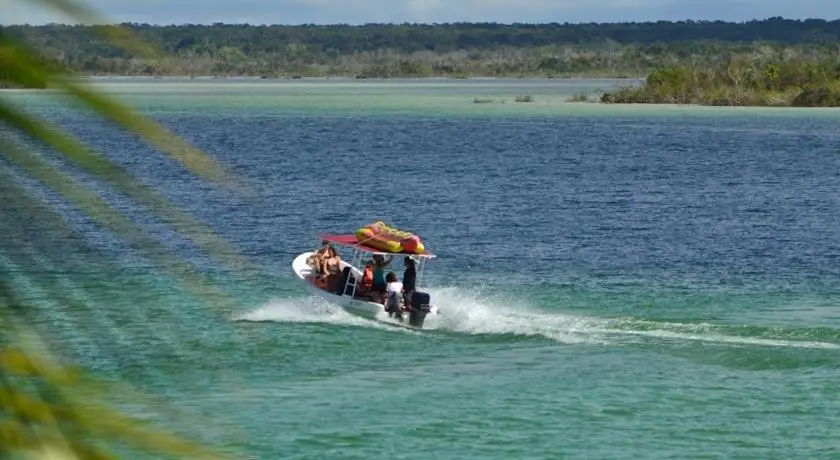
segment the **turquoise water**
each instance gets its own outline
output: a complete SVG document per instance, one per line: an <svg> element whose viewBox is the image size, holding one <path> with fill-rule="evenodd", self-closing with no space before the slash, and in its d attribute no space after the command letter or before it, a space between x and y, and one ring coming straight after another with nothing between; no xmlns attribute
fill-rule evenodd
<svg viewBox="0 0 840 460"><path fill-rule="evenodd" d="M157 237L167 247L221 283L234 300L217 304L183 291L165 269L150 270L150 261L4 162L4 169L34 197L30 202L6 179L3 184L4 271L33 306L26 313L58 354L168 402L168 408L149 403L137 412L246 458L744 458L840 458L837 375L840 364L840 237L837 111L569 104L567 96L616 84L603 81L355 81L126 81L98 83L219 159L253 183L255 196L234 196L187 175L177 164L122 133L36 92L4 93L82 137L179 205L194 213L264 270L243 280L230 279L223 266L118 194L58 160L53 160ZM418 232L439 258L428 265L425 285L445 314L426 331L407 331L357 318L308 295L291 277L290 261L317 242L314 232L348 232L378 218ZM512 103L521 94L533 95L535 103ZM505 102L474 103L476 96Z"/></svg>

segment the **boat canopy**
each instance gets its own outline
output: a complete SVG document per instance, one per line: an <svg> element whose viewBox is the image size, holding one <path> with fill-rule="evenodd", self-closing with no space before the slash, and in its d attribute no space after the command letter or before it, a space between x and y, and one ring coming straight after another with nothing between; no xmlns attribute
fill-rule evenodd
<svg viewBox="0 0 840 460"><path fill-rule="evenodd" d="M390 252L380 250L359 242L358 238L353 234L318 234L321 240L326 241L343 246L351 247L364 252L376 254L389 255L406 255L423 258L433 258L437 256L425 250L423 253L411 253L403 251L399 252Z"/></svg>

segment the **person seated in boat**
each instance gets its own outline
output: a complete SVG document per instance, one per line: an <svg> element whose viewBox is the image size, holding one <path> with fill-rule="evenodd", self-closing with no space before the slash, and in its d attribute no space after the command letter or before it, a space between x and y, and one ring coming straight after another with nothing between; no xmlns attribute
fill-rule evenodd
<svg viewBox="0 0 840 460"><path fill-rule="evenodd" d="M368 261L365 266L362 276L358 283L356 291L358 297L370 297L373 283L373 272L372 263Z"/></svg>
<svg viewBox="0 0 840 460"><path fill-rule="evenodd" d="M314 251L307 259L307 265L308 265L318 271L322 268L322 260L330 245L329 241L322 241L322 247Z"/></svg>
<svg viewBox="0 0 840 460"><path fill-rule="evenodd" d="M339 274L341 270L341 257L337 252L334 247L330 246L329 253L328 251L327 257L324 263L324 271L328 276L334 274Z"/></svg>
<svg viewBox="0 0 840 460"><path fill-rule="evenodd" d="M398 279L394 272L389 272L386 277L386 298L384 303L385 311L389 313L389 316L397 315L401 313L402 305L402 296L403 284Z"/></svg>
<svg viewBox="0 0 840 460"><path fill-rule="evenodd" d="M393 260L393 256L389 256L387 262L381 254L375 254L370 262L373 268L373 274L371 294L375 301L383 304L387 286L384 269L388 267Z"/></svg>
<svg viewBox="0 0 840 460"><path fill-rule="evenodd" d="M416 274L415 263L411 256L406 256L404 259L405 270L403 275L402 286L403 289L402 294L405 307L410 308L412 297L416 288Z"/></svg>
<svg viewBox="0 0 840 460"><path fill-rule="evenodd" d="M340 257L335 249L329 241L322 241L322 247L313 253L307 260L307 264L314 268L317 274L322 278L339 271L340 263Z"/></svg>

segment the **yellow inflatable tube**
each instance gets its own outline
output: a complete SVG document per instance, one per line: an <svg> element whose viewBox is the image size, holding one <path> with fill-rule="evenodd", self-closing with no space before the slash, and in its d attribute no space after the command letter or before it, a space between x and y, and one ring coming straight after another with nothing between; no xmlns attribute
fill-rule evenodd
<svg viewBox="0 0 840 460"><path fill-rule="evenodd" d="M425 248L419 237L414 234L396 229L388 226L381 221L367 225L358 229L355 233L356 238L362 243L385 252L399 253L404 252L418 254L423 253Z"/></svg>

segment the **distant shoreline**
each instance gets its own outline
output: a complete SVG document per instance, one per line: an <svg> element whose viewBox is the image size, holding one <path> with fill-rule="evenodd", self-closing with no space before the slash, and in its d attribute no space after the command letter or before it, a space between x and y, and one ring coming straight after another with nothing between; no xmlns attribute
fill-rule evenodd
<svg viewBox="0 0 840 460"><path fill-rule="evenodd" d="M487 77L516 78L641 78L664 66L688 64L700 68L713 68L729 56L765 55L821 57L837 55L835 43L840 37L840 21L769 19L736 24L717 21L688 21L651 23L507 25L476 23L437 25L286 26L212 25L157 26L129 23L117 25L132 43L116 42L103 35L104 27L51 25L39 26L4 26L3 32L42 53L44 63L68 69L82 75L167 76L239 76L271 79L315 77L388 78L472 78Z"/></svg>
<svg viewBox="0 0 840 460"><path fill-rule="evenodd" d="M591 75L585 74L559 77L539 75L496 75L492 76L486 75L475 75L454 77L450 76L404 76L382 77L369 77L361 78L344 75L313 75L268 77L259 75L194 75L174 74L152 75L116 74L111 75L105 74L75 75L74 79L83 80L132 79L132 78L153 80L174 79L199 80L205 81L210 80L230 80L234 79L262 81L315 81L332 80L355 81L401 81L409 80L426 81L435 80L440 81L491 80L516 80L527 81L531 80L548 81L608 80L624 80L643 81L645 76L630 76L622 75L614 76L597 74Z"/></svg>
<svg viewBox="0 0 840 460"><path fill-rule="evenodd" d="M350 79L375 81L392 80L443 81L488 79L519 79L532 81L593 79L638 81L664 68L687 68L694 72L709 72L734 61L750 60L762 68L769 63L779 66L807 66L834 59L840 37L840 20L793 20L776 17L744 22L706 21L662 21L646 23L563 24L500 24L496 23L323 25L273 26L253 26L245 24L181 25L163 26L133 23L116 24L125 40L114 41L104 26L31 25L5 26L2 32L37 50L45 67L64 68L80 76L98 78L223 79L259 79L268 81ZM689 101L740 104L758 102L737 94L744 83L739 75L729 75L737 80L716 85L718 91L731 84L731 96L722 97L705 87L703 97L669 92L622 93L608 102ZM789 99L790 93L780 94L774 88L766 88L768 104ZM803 85L823 84L806 75L787 87L804 89Z"/></svg>
<svg viewBox="0 0 840 460"><path fill-rule="evenodd" d="M440 82L495 81L512 82L516 81L562 82L589 81L618 81L639 84L644 82L644 78L640 77L589 75L580 75L561 77L548 77L539 75L519 76L489 76L479 75L464 77L438 76L420 76L359 78L351 76L337 75L288 77L290 76L268 77L256 75L231 75L227 76L209 75L183 75L179 74L163 75L138 75L124 74L102 75L75 75L68 78L74 81L95 81L100 82L112 80L127 81L135 80L142 81L182 81L208 82L235 81L262 82L318 82L331 81L364 83L365 82L413 82L431 81ZM0 90L43 90L51 88L29 88L11 83L0 82Z"/></svg>
<svg viewBox="0 0 840 460"><path fill-rule="evenodd" d="M779 79L792 80L795 76L782 74L776 78L771 66L764 69L758 69L758 74L752 77L750 87L738 86L731 83L731 76L719 70L710 72L708 77L702 72L680 67L656 70L646 78L575 75L560 78L537 75L519 76L486 76L480 75L464 77L436 76L417 77L361 78L339 75L266 78L254 75L234 75L230 76L202 75L76 75L72 80L104 82L116 80L123 84L134 80L143 82L166 81L206 83L229 81L252 82L322 82L333 81L343 83L406 83L436 82L445 83L468 82L500 82L515 85L517 81L526 82L547 82L604 81L618 84L611 88L601 88L561 94L569 96L565 102L622 105L632 104L647 105L737 106L746 107L812 107L833 108L840 107L840 74L824 82L804 80L801 87L789 87L773 82ZM536 102L539 98L522 89L512 102L524 104ZM500 103L497 99L483 95L464 94L476 104L489 104ZM47 90L52 88L26 88L6 82L0 82L0 91ZM764 75L767 81L762 81L760 75ZM744 72L751 68L745 65ZM828 69L823 69L825 76Z"/></svg>

